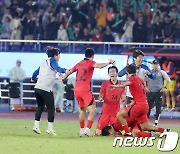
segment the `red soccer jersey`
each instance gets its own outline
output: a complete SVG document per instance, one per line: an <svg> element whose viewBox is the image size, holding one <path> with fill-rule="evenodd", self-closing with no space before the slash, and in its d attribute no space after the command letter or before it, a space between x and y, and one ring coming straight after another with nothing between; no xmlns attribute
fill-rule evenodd
<svg viewBox="0 0 180 154"><path fill-rule="evenodd" d="M94 70L94 66L95 62L91 60L85 59L81 61L75 65L72 69L73 72L77 72L76 75L76 81L74 90L77 91L90 91L90 84Z"/></svg>
<svg viewBox="0 0 180 154"><path fill-rule="evenodd" d="M125 94L125 88L110 88L110 85L114 84L109 80L104 82L103 82L101 86L100 95L103 95L104 97L104 102L102 108L102 114L107 114L111 116L112 115L116 114L120 109L120 99L122 94ZM117 84L119 84L122 82L118 81Z"/></svg>
<svg viewBox="0 0 180 154"><path fill-rule="evenodd" d="M128 81L130 81L131 84L130 84L129 88L135 102L138 103L142 103L147 102L145 87L144 82L141 78L135 75L134 75L130 77L129 76Z"/></svg>

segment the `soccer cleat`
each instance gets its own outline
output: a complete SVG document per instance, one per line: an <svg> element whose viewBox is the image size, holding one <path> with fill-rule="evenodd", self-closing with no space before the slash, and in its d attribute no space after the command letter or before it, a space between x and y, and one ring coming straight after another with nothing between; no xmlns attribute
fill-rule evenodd
<svg viewBox="0 0 180 154"><path fill-rule="evenodd" d="M48 130L50 129L46 130L46 132L47 134L56 136L57 134L56 135L55 130Z"/></svg>
<svg viewBox="0 0 180 154"><path fill-rule="evenodd" d="M172 129L168 128L163 131L165 132L171 132L171 130Z"/></svg>
<svg viewBox="0 0 180 154"><path fill-rule="evenodd" d="M85 131L85 135L87 135L89 137L93 137L93 135L91 133L89 128L86 128Z"/></svg>
<svg viewBox="0 0 180 154"><path fill-rule="evenodd" d="M169 112L170 111L170 107L169 109L168 107L164 109L165 112Z"/></svg>
<svg viewBox="0 0 180 154"><path fill-rule="evenodd" d="M41 132L39 128L35 127L33 127L33 131L38 134L41 134Z"/></svg>
<svg viewBox="0 0 180 154"><path fill-rule="evenodd" d="M171 112L175 111L175 108L172 108L168 111Z"/></svg>
<svg viewBox="0 0 180 154"><path fill-rule="evenodd" d="M79 136L81 137L85 135L85 128L80 128Z"/></svg>

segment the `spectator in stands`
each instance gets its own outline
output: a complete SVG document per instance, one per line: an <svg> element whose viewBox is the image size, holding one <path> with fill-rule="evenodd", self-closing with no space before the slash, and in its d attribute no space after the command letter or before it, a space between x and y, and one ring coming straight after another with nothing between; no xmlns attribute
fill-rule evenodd
<svg viewBox="0 0 180 154"><path fill-rule="evenodd" d="M65 26L67 24L68 20L67 14L65 9L66 8L62 7L61 6L60 11L57 15L57 20L58 22L63 24Z"/></svg>
<svg viewBox="0 0 180 154"><path fill-rule="evenodd" d="M175 66L173 62L168 60L167 59L166 57L162 57L161 59L163 63L162 65L162 69L168 74L170 79L172 80L170 82L167 87L167 83L165 79L164 84L164 85L167 89L165 90L166 102L167 108L164 110L169 111L174 111L175 109L176 102L175 99L175 91L176 83L175 79L176 75L176 70ZM170 109L170 106L170 97L171 95L172 105Z"/></svg>
<svg viewBox="0 0 180 154"><path fill-rule="evenodd" d="M133 17L129 16L128 17L123 28L124 32L124 34L122 36L122 41L125 42L133 42L133 35L132 30L133 32L133 26L135 22L132 18ZM123 46L126 47L128 46Z"/></svg>
<svg viewBox="0 0 180 154"><path fill-rule="evenodd" d="M80 33L80 29L77 27L75 27L74 30L74 41L79 41L83 38L82 37Z"/></svg>
<svg viewBox="0 0 180 154"><path fill-rule="evenodd" d="M56 21L56 17L54 15L51 19L50 23L47 24L46 33L46 38L49 40L56 40L57 39L57 35L59 27L59 23Z"/></svg>
<svg viewBox="0 0 180 154"><path fill-rule="evenodd" d="M65 86L63 82L59 82L58 80L55 80L53 87L54 102L55 104L55 111L58 112L64 113L64 96Z"/></svg>
<svg viewBox="0 0 180 154"><path fill-rule="evenodd" d="M10 12L10 9L6 9L4 14L2 18L2 22L1 20L2 23L6 22L6 17L8 17L10 21L11 21L13 17L12 16Z"/></svg>
<svg viewBox="0 0 180 154"><path fill-rule="evenodd" d="M86 17L87 19L88 24L89 22L94 28L96 26L96 22L95 18L96 12L94 11L95 5L93 4L91 4L88 9L88 13Z"/></svg>
<svg viewBox="0 0 180 154"><path fill-rule="evenodd" d="M96 28L95 33L92 38L92 41L97 41L102 42L104 39L103 33L102 35L99 29L100 28Z"/></svg>
<svg viewBox="0 0 180 154"><path fill-rule="evenodd" d="M112 26L115 22L116 17L116 13L114 11L113 7L109 7L108 9L107 16L107 24L108 26Z"/></svg>
<svg viewBox="0 0 180 154"><path fill-rule="evenodd" d="M96 12L95 20L96 18L97 27L103 26L102 27L106 28L107 24L106 18L107 16L107 12L105 4L101 4L99 9L97 13Z"/></svg>
<svg viewBox="0 0 180 154"><path fill-rule="evenodd" d="M178 12L177 11L176 6L172 6L170 12L169 13L170 19L175 20L177 19Z"/></svg>
<svg viewBox="0 0 180 154"><path fill-rule="evenodd" d="M89 34L88 28L85 27L83 31L82 41L91 41L92 37L93 36Z"/></svg>
<svg viewBox="0 0 180 154"><path fill-rule="evenodd" d="M164 18L163 28L162 32L163 40L164 43L171 43L175 41L175 28L174 23L171 23L169 15L166 15Z"/></svg>
<svg viewBox="0 0 180 154"><path fill-rule="evenodd" d="M106 29L106 31L104 35L104 40L102 41L107 42L114 42L114 37L111 30L109 26L107 26Z"/></svg>
<svg viewBox="0 0 180 154"><path fill-rule="evenodd" d="M64 27L62 23L59 28L57 36L57 40L64 41L68 41L69 39L67 31Z"/></svg>
<svg viewBox="0 0 180 154"><path fill-rule="evenodd" d="M31 13L29 13L25 14L23 18L21 24L22 22L23 30L23 36L24 40L33 40L34 39L33 35L34 37L33 33L34 34L35 22L32 11ZM26 42L25 44L27 44Z"/></svg>
<svg viewBox="0 0 180 154"><path fill-rule="evenodd" d="M133 29L133 42L146 42L147 41L146 37L147 39L147 30L146 25L143 20L143 16L142 15L138 17L138 21L134 24Z"/></svg>
<svg viewBox="0 0 180 154"><path fill-rule="evenodd" d="M10 28L12 32L11 33L10 39L15 40L21 40L22 39L21 34L22 34L22 30L21 19L20 19L18 14L16 13L14 13L14 17L11 21L10 24ZM20 43L14 43L15 44L22 44ZM12 45L13 44L12 41L10 44Z"/></svg>
<svg viewBox="0 0 180 154"><path fill-rule="evenodd" d="M162 31L163 29L162 30L163 26L160 20L160 16L157 15L155 19L155 21L152 26L153 40L154 43L163 43Z"/></svg>
<svg viewBox="0 0 180 154"><path fill-rule="evenodd" d="M25 72L21 67L21 61L18 59L16 62L16 66L11 69L8 76L9 76L10 80L10 83L20 83L20 99L18 101L13 99L10 103L11 104L12 104L11 108L12 106L11 110L13 110L13 105L17 103L18 104L24 105L23 104L23 81L25 80L26 74L25 76Z"/></svg>
<svg viewBox="0 0 180 154"><path fill-rule="evenodd" d="M88 23L87 26L88 31L91 36L94 35L94 31L91 23Z"/></svg>
<svg viewBox="0 0 180 154"><path fill-rule="evenodd" d="M37 19L36 18L35 25L35 26L33 30L33 38L36 40L42 40L43 38L43 30L42 23L39 23L41 22Z"/></svg>
<svg viewBox="0 0 180 154"><path fill-rule="evenodd" d="M10 39L11 34L10 23L10 18L7 16L6 16L3 23L2 24L0 34L0 38L3 39Z"/></svg>

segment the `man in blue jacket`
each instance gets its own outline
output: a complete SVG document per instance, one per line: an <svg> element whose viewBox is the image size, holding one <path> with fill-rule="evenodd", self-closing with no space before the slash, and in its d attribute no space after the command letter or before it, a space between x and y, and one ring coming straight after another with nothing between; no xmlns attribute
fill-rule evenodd
<svg viewBox="0 0 180 154"><path fill-rule="evenodd" d="M151 79L155 79L155 75L153 74L152 73L148 66L147 66L143 64L142 64L144 57L144 53L140 50L135 50L133 53L133 57L134 63L131 65L135 65L137 67L136 74L137 76L141 77L144 81L145 83L147 78L147 77ZM128 88L127 91L127 104L131 103L133 100L133 98ZM127 66L125 67L118 73L118 77L121 77L127 74L126 73Z"/></svg>

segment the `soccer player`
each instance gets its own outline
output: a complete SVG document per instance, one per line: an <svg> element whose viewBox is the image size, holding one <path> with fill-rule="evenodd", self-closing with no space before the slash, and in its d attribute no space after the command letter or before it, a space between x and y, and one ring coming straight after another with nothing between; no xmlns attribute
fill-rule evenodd
<svg viewBox="0 0 180 154"><path fill-rule="evenodd" d="M79 120L80 124L80 134L79 132L80 137L84 135L91 136L92 136L90 130L92 126L96 112L96 103L93 95L91 91L90 84L94 70L94 68L102 68L114 63L115 61L111 59L106 63L95 63L97 62L93 61L95 52L94 49L90 48L87 48L85 51L85 56L84 60L83 60L78 63L71 69L66 73L62 79L62 81L66 79L68 76L74 72L76 72L76 81L74 91L75 96L78 102L78 104L80 108ZM87 126L85 129L85 117L86 111L87 107L89 111Z"/></svg>
<svg viewBox="0 0 180 154"><path fill-rule="evenodd" d="M150 137L154 135L155 134L150 132L144 131L142 130L139 125L135 119L136 118L132 118L128 117L126 119L128 126L129 127L130 127L132 134L133 137ZM110 126L105 126L102 130L102 136L122 136L122 133L121 133L123 129L122 125L118 119L117 117L116 117L112 125Z"/></svg>
<svg viewBox="0 0 180 154"><path fill-rule="evenodd" d="M151 78L149 79L154 79L155 77L154 73L153 75L152 73L148 66L147 66L143 64L142 64L144 57L144 53L140 50L135 50L133 53L133 57L134 63L130 64L136 66L136 75L140 77L144 82L146 81L146 77ZM127 104L131 104L129 103L133 102L133 98L131 93L130 92L128 86L127 89ZM127 66L121 70L118 74L119 77L121 77L125 75L126 75L127 70Z"/></svg>
<svg viewBox="0 0 180 154"><path fill-rule="evenodd" d="M115 88L113 89L108 86L112 85L121 84L121 82L117 80L117 76L118 70L116 66L112 66L108 68L108 73L110 77L110 80L104 81L101 86L99 98L100 103L101 102L103 102L102 108L102 112L99 118L98 123L96 129L95 135L100 135L101 133L101 131L105 126L112 125L116 117L116 114L119 112L120 108L120 99L122 102L126 100L125 92L125 88Z"/></svg>
<svg viewBox="0 0 180 154"><path fill-rule="evenodd" d="M143 130L161 132L168 131L163 128L159 128L149 124L148 121L147 115L149 110L149 107L146 96L146 92L144 84L144 82L141 78L136 75L136 66L132 65L127 66L127 70L128 80L122 84L120 85L111 85L111 87L122 87L129 86L130 91L134 99L134 103L130 106L127 107L120 111L117 115L117 117L122 125L125 132L125 134L131 134L127 124L126 117L130 117L135 118L140 125Z"/></svg>
<svg viewBox="0 0 180 154"><path fill-rule="evenodd" d="M37 109L35 115L35 121L33 129L34 132L38 134L41 134L41 132L39 128L39 126L41 115L45 106L46 105L48 113L48 128L46 131L46 133L53 135L57 135L56 134L53 128L54 118L54 114L55 110L53 93L52 88L53 88L53 84L55 80L56 73L65 73L66 71L66 69L65 68L61 68L58 64L58 62L60 58L60 51L58 48L48 47L47 46L47 51L48 59L45 60L37 70L33 73L31 81L34 82L38 74L39 76L37 82L35 86L35 94L38 108L37 106Z"/></svg>

